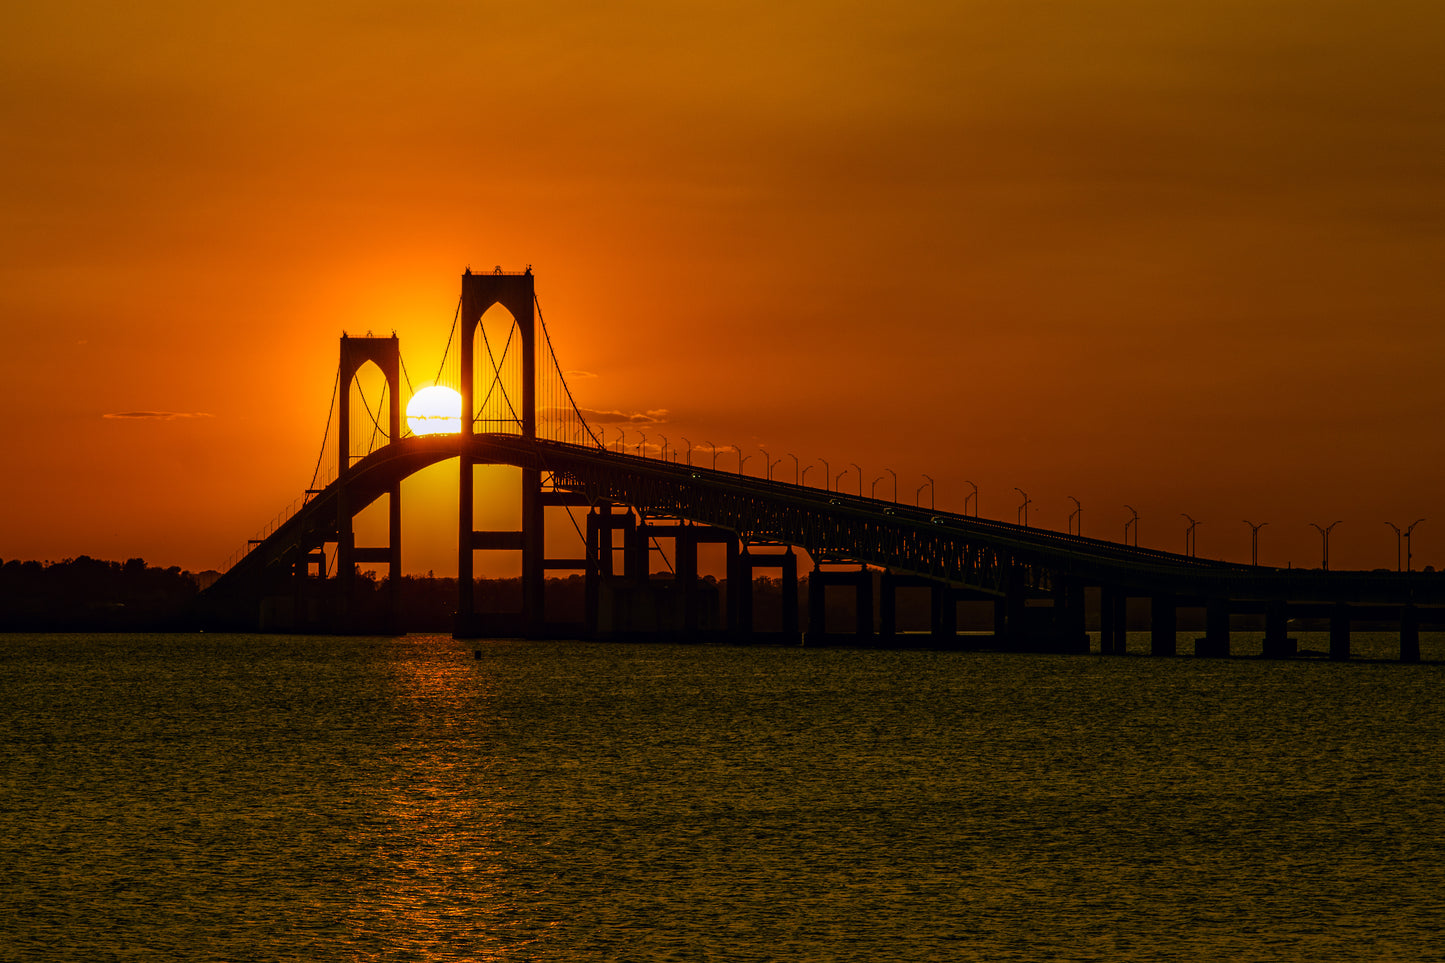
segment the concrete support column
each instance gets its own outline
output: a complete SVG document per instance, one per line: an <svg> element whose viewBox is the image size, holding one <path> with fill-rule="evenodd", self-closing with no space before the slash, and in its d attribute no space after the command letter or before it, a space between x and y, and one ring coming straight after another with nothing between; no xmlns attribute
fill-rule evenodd
<svg viewBox="0 0 1445 963"><path fill-rule="evenodd" d="M822 571L815 565L809 579L808 599L809 619L805 637L805 644L822 644L826 631L826 587Z"/></svg>
<svg viewBox="0 0 1445 963"><path fill-rule="evenodd" d="M1210 657L1226 657L1230 655L1230 628L1229 624L1230 614L1227 599L1209 599L1206 608L1206 633L1204 638L1195 641L1195 656Z"/></svg>
<svg viewBox="0 0 1445 963"><path fill-rule="evenodd" d="M1086 629L1084 584L1075 580L1068 580L1060 583L1054 593L1054 630L1058 638L1060 652L1087 652L1089 645Z"/></svg>
<svg viewBox="0 0 1445 963"><path fill-rule="evenodd" d="M1099 654L1108 655L1112 653L1114 623L1113 600L1115 591L1111 586L1101 585L1099 593Z"/></svg>
<svg viewBox="0 0 1445 963"><path fill-rule="evenodd" d="M1100 590L1100 653L1106 655L1125 655L1126 607L1127 600L1123 591L1112 585L1103 585Z"/></svg>
<svg viewBox="0 0 1445 963"><path fill-rule="evenodd" d="M538 469L523 468L521 472L522 531L522 624L524 637L539 639L544 633L545 549L545 512L541 497L541 475Z"/></svg>
<svg viewBox="0 0 1445 963"><path fill-rule="evenodd" d="M625 557L624 566L624 577L635 584L645 584L650 577L650 534L645 523L641 523L625 530L624 550Z"/></svg>
<svg viewBox="0 0 1445 963"><path fill-rule="evenodd" d="M873 639L873 619L874 609L873 588L874 574L867 570L852 572L826 572L815 568L810 577L809 600L810 616L807 641L811 644L824 644L830 640L826 619L826 590L830 585L851 587L854 591L855 605L855 620L852 634L839 633L840 637L832 641L842 641L849 639L858 644L866 644Z"/></svg>
<svg viewBox="0 0 1445 963"><path fill-rule="evenodd" d="M801 640L799 620L798 587L798 566L796 553L789 547L784 555L782 567L782 630L788 642L795 644Z"/></svg>
<svg viewBox="0 0 1445 963"><path fill-rule="evenodd" d="M352 517L349 505L349 493L344 485L337 491L337 585L336 610L337 628L343 632L350 631L350 622L354 598L356 576L355 537L352 526Z"/></svg>
<svg viewBox="0 0 1445 963"><path fill-rule="evenodd" d="M1026 608L1027 594L1021 574L1015 569L1009 572L1004 602L1005 612L1005 630L999 638L1011 646L1023 642L1027 621Z"/></svg>
<svg viewBox="0 0 1445 963"><path fill-rule="evenodd" d="M750 640L754 632L753 605L754 573L748 548L744 544L736 562L736 570L738 574L738 589L736 599L737 625L736 634L742 640ZM732 596L732 582L729 587L730 600Z"/></svg>
<svg viewBox="0 0 1445 963"><path fill-rule="evenodd" d="M1420 662L1419 621L1418 609L1412 605L1406 605L1401 608L1400 617L1400 662Z"/></svg>
<svg viewBox="0 0 1445 963"><path fill-rule="evenodd" d="M387 604L389 627L393 632L405 632L405 627L401 625L401 579L402 575L401 554L402 521L401 500L401 483L399 480L389 491L389 508L388 581ZM395 425L399 418L393 418L393 438L399 438L399 428Z"/></svg>
<svg viewBox="0 0 1445 963"><path fill-rule="evenodd" d="M681 618L683 638L687 641L696 641L699 624L697 591L698 543L693 526L680 526L674 539L676 559L675 564L675 582L681 607Z"/></svg>
<svg viewBox="0 0 1445 963"><path fill-rule="evenodd" d="M1296 654L1297 644L1295 639L1288 637L1288 611L1285 601L1273 601L1268 604L1266 612L1265 634L1262 655L1268 658L1290 658Z"/></svg>
<svg viewBox="0 0 1445 963"><path fill-rule="evenodd" d="M468 446L464 446L460 458L458 530L458 589L454 634L459 637L472 637L475 633L475 597L473 540L474 522L474 464ZM471 419L463 418L463 439L470 440ZM470 398L470 388L465 392Z"/></svg>
<svg viewBox="0 0 1445 963"><path fill-rule="evenodd" d="M859 574L856 586L855 620L856 626L855 632L860 642L871 641L874 635L874 601L873 574L865 569Z"/></svg>
<svg viewBox="0 0 1445 963"><path fill-rule="evenodd" d="M727 573L725 631L728 637L734 639L741 639L743 632L740 599L746 590L743 585L742 549L740 545L740 540L734 537L727 542L726 569Z"/></svg>
<svg viewBox="0 0 1445 963"><path fill-rule="evenodd" d="M1167 593L1151 596L1151 643L1150 654L1154 656L1174 656L1176 652L1176 635L1177 631L1176 602L1174 596Z"/></svg>
<svg viewBox="0 0 1445 963"><path fill-rule="evenodd" d="M620 582L635 575L635 565L629 560L636 554L637 520L630 510L617 514L610 503L603 502L592 509L587 516L586 598L588 631L595 637L606 638L637 629L633 619L633 595ZM615 552L620 547L623 552L623 572L618 572Z"/></svg>
<svg viewBox="0 0 1445 963"><path fill-rule="evenodd" d="M931 587L931 625L934 644L951 647L957 644L957 607L953 587L946 583L938 582Z"/></svg>
<svg viewBox="0 0 1445 963"><path fill-rule="evenodd" d="M883 571L879 581L879 604L880 608L879 634L881 643L891 646L897 644L897 579L890 571Z"/></svg>
<svg viewBox="0 0 1445 963"><path fill-rule="evenodd" d="M596 637L599 632L600 592L602 579L610 574L610 556L611 528L605 528L599 524L601 516L595 506L586 516L586 553L587 567L585 577L585 621L589 637ZM605 567L602 548L605 537L608 549Z"/></svg>
<svg viewBox="0 0 1445 963"><path fill-rule="evenodd" d="M1113 651L1118 655L1126 655L1128 651L1129 611L1129 598L1127 593L1121 591L1116 598L1115 607L1115 635Z"/></svg>
<svg viewBox="0 0 1445 963"><path fill-rule="evenodd" d="M1350 641L1351 615L1349 606L1344 603L1339 603L1333 606L1330 617L1330 659L1339 661L1348 660L1350 656Z"/></svg>

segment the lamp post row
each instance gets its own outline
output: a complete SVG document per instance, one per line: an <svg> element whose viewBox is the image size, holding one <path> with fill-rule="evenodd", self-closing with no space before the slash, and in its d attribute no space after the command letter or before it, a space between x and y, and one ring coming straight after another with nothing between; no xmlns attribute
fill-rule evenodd
<svg viewBox="0 0 1445 963"><path fill-rule="evenodd" d="M1392 522L1385 522L1397 535L1397 572L1411 572L1413 568L1412 538L1414 529L1427 519L1421 517L1403 528ZM857 463L850 463L834 477L828 460L819 458L824 470L825 491L840 491L842 480L851 468L858 477L858 497L863 495L863 470ZM1082 503L1076 496L1068 495L1074 506L1066 521L1068 534L1082 537ZM1320 533L1322 542L1322 569L1329 571L1329 535L1343 520L1337 520L1327 525L1308 523ZM1188 522L1185 535L1185 556L1197 557L1196 528L1202 523L1187 513L1180 513ZM979 517L979 486L971 480L964 480L971 490L964 495L963 515ZM1134 547L1138 546L1139 511L1126 504L1125 508L1132 514L1124 523L1123 544L1130 545L1130 533L1132 529ZM1251 528L1251 566L1259 565L1259 531L1270 523L1242 519ZM935 479L924 472L925 482L915 490L915 505L921 507L921 495L926 488L930 494L930 509L936 509ZM1022 488L1015 486L1022 499L1017 511L1016 522L1028 528L1028 507L1034 501ZM794 485L803 485L813 464L803 465L797 455L790 452L784 456L794 460ZM783 462L783 457L773 460L768 451L760 446L767 480L773 480L775 468ZM703 443L712 453L712 468L716 471L720 447L705 439ZM739 458L737 473L742 474L750 455L744 455L740 446L732 445ZM659 458L668 461L669 439L660 433ZM638 457L645 457L648 446L647 435L639 429ZM694 443L682 435L685 446L685 462L691 468ZM885 467L893 483L893 503L898 501L898 475L894 469ZM615 451L623 454L626 444L626 429L619 428ZM881 475L870 482L869 497L876 499L878 483L886 477ZM676 448L672 447L674 462L677 458ZM601 439L605 448L605 428Z"/></svg>
<svg viewBox="0 0 1445 963"><path fill-rule="evenodd" d="M815 466L803 464L797 455L790 452L774 460L766 448L758 446L763 456L766 480L774 480L776 468L787 458L794 460L794 485L805 484L807 473ZM840 491L842 480L851 469L858 476L858 496L863 496L863 469L856 463L851 463L835 476L827 459L819 458L825 473L825 491ZM712 468L716 471L719 453L730 448L739 456L737 474L742 474L752 455L745 455L739 445L719 446L708 440L703 440L702 446L712 452ZM676 462L678 458L677 449L666 436L659 433L659 459ZM646 457L650 446L646 432L636 429L639 439L635 446L638 457ZM624 453L628 444L626 428L618 428L618 436L613 449L619 454ZM695 444L685 436L681 436L685 446L683 457L689 468L693 465L692 454ZM884 468L892 480L894 503L898 498L898 474L893 468ZM930 475L924 474L925 482L918 490L919 497L925 488L931 488L934 483ZM879 476L871 483L870 496L876 498L877 485L885 476ZM977 499L977 486L968 481L973 488L972 498ZM606 448L605 432L603 428L603 441ZM669 448L672 452L672 459L668 458ZM931 494L931 504L937 501Z"/></svg>

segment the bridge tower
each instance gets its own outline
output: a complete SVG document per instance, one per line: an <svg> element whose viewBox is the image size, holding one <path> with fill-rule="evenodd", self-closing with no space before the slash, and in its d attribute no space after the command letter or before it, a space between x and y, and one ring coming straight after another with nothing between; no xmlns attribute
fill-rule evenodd
<svg viewBox="0 0 1445 963"><path fill-rule="evenodd" d="M389 512L388 543L385 547L359 548L355 545L352 509L345 484L338 488L336 527L339 592L339 616L343 630L349 630L356 615L356 565L360 563L385 563L388 567L387 617L395 621L401 570L401 484L399 480L388 491ZM343 334L340 343L338 398L338 480L343 480L352 468L350 425L351 411L350 388L358 373L368 363L376 364L385 378L389 397L388 424L389 439L395 441L401 437L400 355L398 338L352 337Z"/></svg>
<svg viewBox="0 0 1445 963"><path fill-rule="evenodd" d="M459 325L462 408L458 532L458 598L456 634L462 637L478 635L474 581L474 553L480 549L517 549L522 555L522 634L534 635L543 622L543 594L545 586L544 514L540 468L531 466L521 468L521 533L476 532L474 516L475 460L471 443L477 417L475 335L485 312L498 303L512 315L521 349L521 396L516 426L524 440L536 441L536 348L534 279L530 268L522 273L473 274L469 269L463 274Z"/></svg>

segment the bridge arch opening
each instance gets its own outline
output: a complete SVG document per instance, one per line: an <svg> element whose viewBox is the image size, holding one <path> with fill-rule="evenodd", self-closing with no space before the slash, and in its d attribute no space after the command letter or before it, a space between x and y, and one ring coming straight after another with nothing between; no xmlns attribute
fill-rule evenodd
<svg viewBox="0 0 1445 963"><path fill-rule="evenodd" d="M490 306L479 318L472 335L473 375L472 379L473 423L475 431L511 434L525 434L523 399L525 384L521 330L516 318L506 306L498 302Z"/></svg>
<svg viewBox="0 0 1445 963"><path fill-rule="evenodd" d="M344 453L346 459L340 467L352 465L391 440L387 409L392 400L392 391L386 372L373 359L366 359L352 374L346 386L348 421L345 432L348 438L348 451Z"/></svg>

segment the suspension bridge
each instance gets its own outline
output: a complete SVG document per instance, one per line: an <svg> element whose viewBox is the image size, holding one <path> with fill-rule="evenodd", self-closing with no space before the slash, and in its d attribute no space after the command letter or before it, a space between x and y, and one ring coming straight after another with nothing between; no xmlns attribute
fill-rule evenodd
<svg viewBox="0 0 1445 963"><path fill-rule="evenodd" d="M395 593L401 580L402 480L425 468L454 458L459 465L457 593L454 630L457 637L648 638L895 645L905 641L898 625L898 593L906 589L928 593L929 627L906 642L952 648L979 645L1031 651L1089 652L1086 613L1097 612L1098 652L1123 654L1130 599L1148 599L1149 653L1175 655L1181 610L1203 610L1204 634L1193 643L1197 656L1228 656L1235 622L1248 618L1263 625L1263 655L1286 658L1297 652L1289 621L1303 617L1328 621L1331 658L1349 659L1351 629L1362 623L1398 629L1402 661L1418 661L1420 629L1445 625L1445 575L1284 569L1204 559L886 500L797 483L728 471L693 463L691 453L609 445L588 425L567 385L545 326L530 269L522 273L463 274L461 296L438 379L459 385L462 414L453 432L419 435L405 430L400 399L413 391L396 338L342 336L332 414L312 484L291 513L254 541L200 599L202 620L216 627L319 632L399 632ZM520 470L520 526L504 531L476 529L476 469L490 464ZM498 612L474 575L476 552L512 552L520 558L521 606ZM581 575L585 596L580 619L557 619L547 596L549 580L559 573ZM755 617L755 575L775 573L782 589L781 623L763 631ZM388 509L386 545L357 545L355 516L384 498ZM991 604L992 635L959 635L958 604L969 601ZM359 565L385 567L380 608L362 605ZM726 559L725 582L699 577L699 549L710 545ZM852 595L851 624L828 625L828 593ZM565 557L549 553L548 526L571 528L577 548ZM482 317L499 305L511 319L504 337L489 337ZM364 372L384 382L374 404L356 388ZM799 565L807 566L806 634L800 604ZM657 556L666 557L668 572L652 571Z"/></svg>

